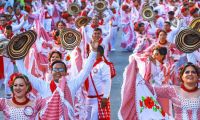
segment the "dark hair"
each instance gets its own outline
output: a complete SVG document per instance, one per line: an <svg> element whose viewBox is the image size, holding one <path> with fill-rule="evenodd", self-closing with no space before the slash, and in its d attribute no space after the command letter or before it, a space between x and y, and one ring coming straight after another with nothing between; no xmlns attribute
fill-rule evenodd
<svg viewBox="0 0 200 120"><path fill-rule="evenodd" d="M100 28L95 28L94 31L100 31L102 34L102 29Z"/></svg>
<svg viewBox="0 0 200 120"><path fill-rule="evenodd" d="M140 22L139 24L138 22L138 26L139 28L145 25L143 24L145 23Z"/></svg>
<svg viewBox="0 0 200 120"><path fill-rule="evenodd" d="M65 26L66 26L65 22L61 20L56 23L56 27L58 27L58 24L61 23Z"/></svg>
<svg viewBox="0 0 200 120"><path fill-rule="evenodd" d="M170 11L169 10L168 15L174 15L175 14L174 11Z"/></svg>
<svg viewBox="0 0 200 120"><path fill-rule="evenodd" d="M167 53L167 48L165 47L161 47L156 50L158 50L160 54L165 56Z"/></svg>
<svg viewBox="0 0 200 120"><path fill-rule="evenodd" d="M19 73L13 73L10 77L10 79L8 83L9 83L9 86L12 92L13 92L13 88L15 80L18 78L22 78L24 81L27 87L27 93L31 91L32 89L31 83L30 82L27 76L23 74Z"/></svg>
<svg viewBox="0 0 200 120"><path fill-rule="evenodd" d="M158 10L154 10L154 13L158 14Z"/></svg>
<svg viewBox="0 0 200 120"><path fill-rule="evenodd" d="M104 54L104 49L100 44L97 49L97 53L98 51L102 57Z"/></svg>
<svg viewBox="0 0 200 120"><path fill-rule="evenodd" d="M51 51L48 56L48 60L50 63L50 60L53 54L56 53L58 54L61 59L62 59L62 55L59 51L53 50L55 51Z"/></svg>
<svg viewBox="0 0 200 120"><path fill-rule="evenodd" d="M171 26L171 23L168 21L163 22Z"/></svg>
<svg viewBox="0 0 200 120"><path fill-rule="evenodd" d="M192 63L191 62L187 62L187 63L179 68L179 76L181 81L183 81L182 78L183 75L186 69L186 68L190 66L194 68L198 76L200 76L200 68Z"/></svg>
<svg viewBox="0 0 200 120"><path fill-rule="evenodd" d="M11 30L12 32L12 26L11 25L7 25L6 28L6 30Z"/></svg>
<svg viewBox="0 0 200 120"><path fill-rule="evenodd" d="M57 60L55 61L51 64L51 70L52 70L54 65L58 63L60 63L64 65L65 73L67 70L66 64L62 61L61 60Z"/></svg>
<svg viewBox="0 0 200 120"><path fill-rule="evenodd" d="M8 11L8 8L14 9L13 8L12 6L9 6L6 8Z"/></svg>

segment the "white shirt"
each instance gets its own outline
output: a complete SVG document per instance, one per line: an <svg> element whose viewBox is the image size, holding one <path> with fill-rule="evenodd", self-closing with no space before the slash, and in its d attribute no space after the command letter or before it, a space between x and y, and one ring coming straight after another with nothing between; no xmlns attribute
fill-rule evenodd
<svg viewBox="0 0 200 120"><path fill-rule="evenodd" d="M110 69L108 65L103 61L101 62L94 67L93 68L91 72L92 77L98 93L99 95L103 94L103 98L108 98L110 96L111 86L111 80ZM96 96L96 93L94 87L92 83L91 77L89 77L89 85L88 96Z"/></svg>

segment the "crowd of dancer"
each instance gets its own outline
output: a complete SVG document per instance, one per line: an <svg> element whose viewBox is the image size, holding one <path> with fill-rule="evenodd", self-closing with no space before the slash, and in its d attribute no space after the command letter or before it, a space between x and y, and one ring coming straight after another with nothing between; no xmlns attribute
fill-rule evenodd
<svg viewBox="0 0 200 120"><path fill-rule="evenodd" d="M29 120L41 119L48 120L98 120L102 114L99 107L108 109L105 120L110 120L110 95L112 80L116 75L115 69L108 56L114 51L118 52L119 47L128 52L133 52L129 57L129 63L123 74L123 84L121 88L121 104L118 115L112 119L129 120L169 119L184 120L196 120L200 119L200 88L199 90L200 64L200 1L196 0L100 0L93 1L89 0L0 0L0 88L4 83L5 89L5 97L1 96L0 101L0 109L3 113L5 119ZM6 48L16 50L20 49L17 55L13 54L18 59L13 59L4 48L6 41L10 42L15 40L19 40L13 48ZM66 48L63 35L68 32L67 36L72 42L77 41L79 33L81 39L76 47L70 48ZM182 43L191 39L195 41L190 43L188 48L178 48L178 38ZM30 47L24 47L21 45L26 43L21 40L28 41L31 37L37 40ZM98 10L97 2L104 6L104 10ZM143 12L150 10L150 14L151 18ZM183 36L179 35L181 31L186 31ZM25 57L18 57L25 52ZM69 42L67 47L74 46ZM31 31L37 34L32 36ZM186 33L188 37L182 38ZM116 42L120 41L120 47Z"/></svg>

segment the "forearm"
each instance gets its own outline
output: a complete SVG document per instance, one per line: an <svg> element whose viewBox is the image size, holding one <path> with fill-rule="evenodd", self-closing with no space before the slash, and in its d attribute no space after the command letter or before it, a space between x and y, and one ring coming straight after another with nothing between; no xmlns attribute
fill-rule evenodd
<svg viewBox="0 0 200 120"><path fill-rule="evenodd" d="M109 98L110 97L111 85L111 78L108 78L105 82L104 90L103 95L104 93L103 98Z"/></svg>
<svg viewBox="0 0 200 120"><path fill-rule="evenodd" d="M24 65L24 64L23 60L16 60L16 64L18 69L20 72L28 77L30 82L31 82L31 85L42 95L47 91L48 87L47 83L43 80L39 79L31 74L29 73L28 72Z"/></svg>
<svg viewBox="0 0 200 120"><path fill-rule="evenodd" d="M86 59L86 63L83 68L73 82L74 82L74 90L77 91L89 75L93 67L94 61L95 63L97 53L92 51L89 56L87 60Z"/></svg>

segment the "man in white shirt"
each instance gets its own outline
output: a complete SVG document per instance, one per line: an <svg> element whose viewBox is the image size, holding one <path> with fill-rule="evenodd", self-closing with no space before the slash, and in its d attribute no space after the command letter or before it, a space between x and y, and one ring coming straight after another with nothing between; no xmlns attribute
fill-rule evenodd
<svg viewBox="0 0 200 120"><path fill-rule="evenodd" d="M88 76L92 68L96 58L96 53L98 45L98 41L97 40L93 40L91 44L92 50L88 59L86 62L85 66L75 78L68 78L64 85L67 89L67 91L60 91L60 86L62 86L63 84L63 80L66 80L67 74L67 69L65 63L61 61L56 61L52 63L51 73L53 77L53 79L50 83L46 81L39 79L29 73L28 72L25 67L23 61L24 60L17 60L16 63L17 66L19 71L20 72L26 75L29 79L32 85L40 94L43 98L51 97L53 96L55 92L53 91L58 91L62 100L63 105L62 109L68 109L68 114L63 114L63 116L66 116L70 118L70 119L74 119L74 112L73 108L74 98L77 91L81 86ZM46 114L45 109L41 113L41 115ZM69 96L69 97L65 97L65 93L67 93L67 96ZM48 106L48 101L47 103L47 108ZM51 101L51 98L48 100Z"/></svg>
<svg viewBox="0 0 200 120"><path fill-rule="evenodd" d="M101 106L104 108L109 100L111 88L111 80L110 69L108 65L104 62L103 58L104 52L104 48L101 46L99 46L97 52L97 57L96 61L93 66L92 72L90 74L90 78L89 76L88 83L89 83L87 92L88 94L87 98L87 102L88 108L87 107L88 114L87 119L90 120L98 120L98 107L97 94L95 90L96 87L96 91L97 90L99 96L102 98ZM94 86L95 84L95 87Z"/></svg>

